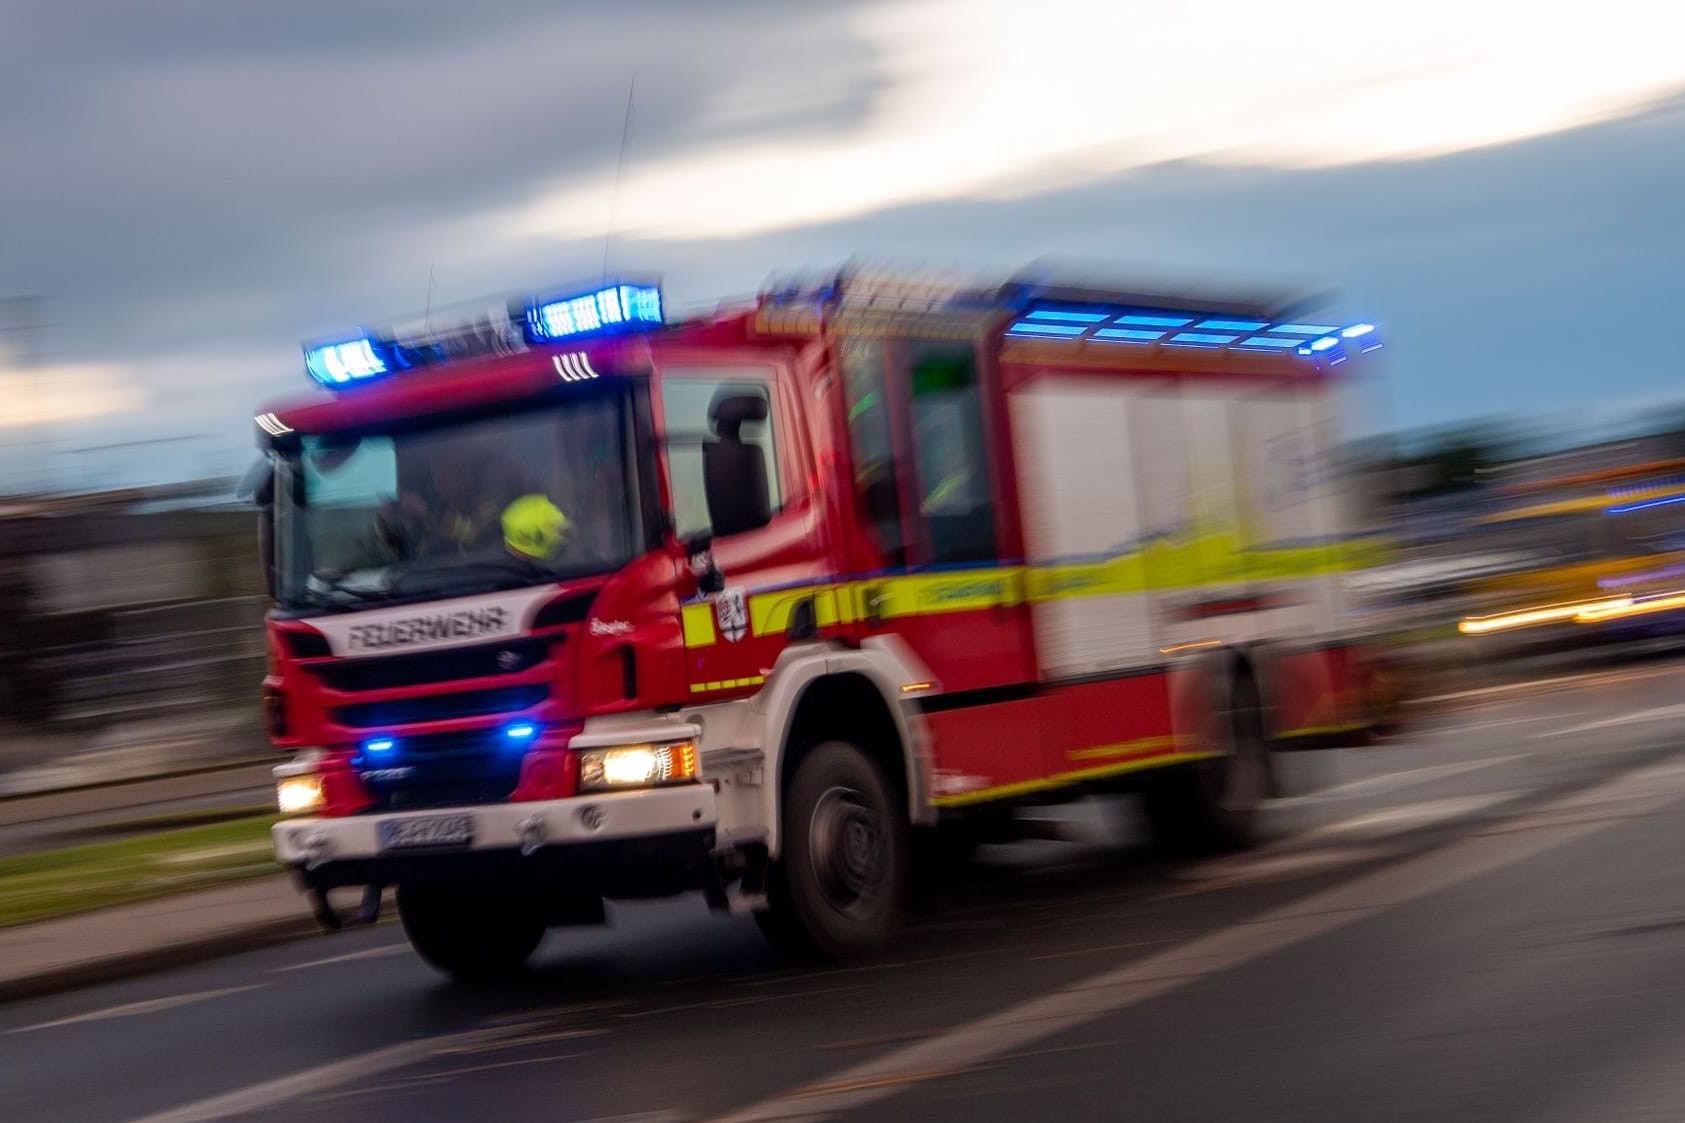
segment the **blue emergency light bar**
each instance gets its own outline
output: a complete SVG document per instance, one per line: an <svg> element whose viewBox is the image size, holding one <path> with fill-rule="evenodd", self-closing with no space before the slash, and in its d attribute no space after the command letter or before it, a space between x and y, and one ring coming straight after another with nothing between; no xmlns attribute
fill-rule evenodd
<svg viewBox="0 0 1685 1123"><path fill-rule="evenodd" d="M1362 323L1341 327L1331 324L1273 323L1268 320L1147 308L1095 305L1074 306L1068 303L1038 305L1023 312L1005 333L1010 337L1053 341L1199 348L1281 353L1291 351L1300 356L1325 360L1334 366L1346 361L1345 347L1352 345L1364 353L1381 347L1374 324Z"/></svg>
<svg viewBox="0 0 1685 1123"><path fill-rule="evenodd" d="M580 336L659 325L663 322L660 290L654 286L616 285L585 294L529 304L526 313L528 336L534 343L576 338Z"/></svg>
<svg viewBox="0 0 1685 1123"><path fill-rule="evenodd" d="M311 378L329 389L344 389L406 370L485 355L520 353L533 347L655 328L664 323L661 291L655 285L615 284L565 296L517 298L455 318L439 316L437 326L432 323L376 331L365 330L356 335L304 346L305 367Z"/></svg>
<svg viewBox="0 0 1685 1123"><path fill-rule="evenodd" d="M318 382L331 387L369 380L387 374L390 368L385 359L376 353L374 341L365 336L359 338L304 348L307 372Z"/></svg>

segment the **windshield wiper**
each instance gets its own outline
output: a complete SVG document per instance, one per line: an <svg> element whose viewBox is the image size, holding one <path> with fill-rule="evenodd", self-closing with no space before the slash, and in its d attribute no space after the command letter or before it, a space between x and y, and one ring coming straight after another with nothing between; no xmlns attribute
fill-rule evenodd
<svg viewBox="0 0 1685 1123"><path fill-rule="evenodd" d="M511 588L532 583L535 578L544 581L555 580L554 574L537 563L513 557L504 557L499 559L471 560L449 565L430 565L407 570L394 578L386 590L388 594L401 594L412 578L431 577L444 581L473 580L478 577L497 579L491 588Z"/></svg>

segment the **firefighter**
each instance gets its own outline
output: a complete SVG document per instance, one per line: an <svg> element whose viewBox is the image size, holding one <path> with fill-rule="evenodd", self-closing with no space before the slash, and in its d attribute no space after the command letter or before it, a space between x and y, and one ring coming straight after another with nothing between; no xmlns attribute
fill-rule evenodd
<svg viewBox="0 0 1685 1123"><path fill-rule="evenodd" d="M546 495L539 493L528 493L517 498L503 509L500 520L505 548L512 556L537 563L542 563L555 557L568 543L572 524L560 508Z"/></svg>

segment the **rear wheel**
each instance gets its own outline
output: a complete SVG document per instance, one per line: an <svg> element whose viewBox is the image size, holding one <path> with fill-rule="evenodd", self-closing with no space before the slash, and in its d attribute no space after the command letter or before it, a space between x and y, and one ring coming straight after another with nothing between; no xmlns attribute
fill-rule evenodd
<svg viewBox="0 0 1685 1123"><path fill-rule="evenodd" d="M1208 853L1239 849L1255 844L1262 833L1262 806L1274 789L1273 771L1258 690L1249 675L1241 673L1229 683L1227 701L1212 713L1207 742L1221 755L1147 776L1144 795L1149 822L1159 844L1176 853Z"/></svg>
<svg viewBox="0 0 1685 1123"><path fill-rule="evenodd" d="M783 800L783 854L770 871L767 910L756 914L761 930L775 945L793 953L839 958L866 953L884 945L899 927L908 878L908 827L904 811L883 771L857 747L843 742L828 742L813 749L799 764Z"/></svg>
<svg viewBox="0 0 1685 1123"><path fill-rule="evenodd" d="M397 893L398 912L406 934L414 950L434 968L461 981L492 981L517 975L542 939L546 927L540 914L509 894L460 882L401 885Z"/></svg>

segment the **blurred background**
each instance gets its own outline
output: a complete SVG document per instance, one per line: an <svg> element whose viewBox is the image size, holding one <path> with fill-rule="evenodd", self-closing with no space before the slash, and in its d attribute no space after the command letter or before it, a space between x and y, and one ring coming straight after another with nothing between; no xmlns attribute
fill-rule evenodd
<svg viewBox="0 0 1685 1123"><path fill-rule="evenodd" d="M1685 636L1685 7L1674 0L1609 0L1572 9L1509 0L0 0L0 1011L19 1118L127 1118L546 1008L534 1039L605 1050L580 994L619 1010L624 1056L665 1063L464 1068L382 1103L411 1119L527 1103L602 1078L596 1118L687 1119L1444 843L1448 855L1487 819L1591 792L1599 817L1643 816L1648 767L1676 745ZM293 886L276 873L268 834L275 791L259 712L264 579L257 562L256 514L235 496L254 457L254 413L307 387L298 341L510 291L531 291L609 275L660 275L670 308L706 310L775 276L856 259L1005 276L1038 259L1220 294L1227 287L1325 293L1328 322L1380 324L1386 343L1375 374L1353 383L1343 460L1367 526L1386 532L1386 564L1358 575L1361 620L1395 669L1404 720L1389 741L1317 757L1324 793L1279 801L1297 836L1257 857L1164 871L1145 862L1068 879L998 852L909 938L903 973L855 976L821 1000L757 943L745 917L711 935L677 905L624 910L612 942L584 947L578 966L553 965L520 997L444 998L385 929L323 951ZM1685 871L1675 816L1621 822L1597 839L1319 945L1298 967L1191 990L1148 1025L1114 1025L1083 1047L1142 1104L1197 1115L1199 1095L1278 1117L1679 1118L1677 896L1655 886ZM940 1099L963 1118L1022 1118L1058 1108L1008 1096L1055 1085L1046 1069L972 1073L985 1105ZM181 968L202 954L299 939L270 958ZM64 997L56 990L114 979L117 963L172 970ZM1065 1072L1073 1118L1113 1102ZM1186 1080L1221 1026L1221 1069ZM324 1118L368 1118L356 1099L315 1104ZM1492 1110L1449 1110L1460 1090Z"/></svg>
<svg viewBox="0 0 1685 1123"><path fill-rule="evenodd" d="M1685 478L1685 396L1673 334L1685 247L1676 189L1685 171L1685 68L1670 45L1685 15L1647 0L1611 0L1596 20L1515 20L1505 3L1378 4L1357 14L1323 0L1169 9L1096 0L1054 0L1031 11L999 0L888 0L813 4L634 2L614 8L508 0L264 7L180 0L146 9L71 0L14 8L0 53L0 209L7 225L0 283L0 790L182 759L261 751L255 712L262 606L251 531L231 486L249 464L253 407L304 386L295 341L362 321L602 272L658 272L679 307L754 291L769 274L861 256L1007 273L1034 258L1075 259L1212 290L1261 280L1329 291L1334 311L1386 325L1386 370L1358 393L1347 466L1362 482L1368 520L1393 532L1395 563L1365 579L1373 621L1420 683L1508 672L1497 652L1563 660L1652 647L1673 624L1654 598L1685 586L1677 484ZM1471 619L1619 596L1653 599L1629 619Z"/></svg>

